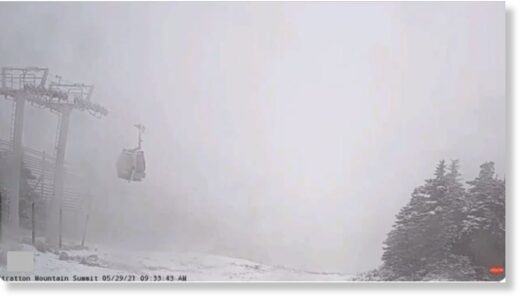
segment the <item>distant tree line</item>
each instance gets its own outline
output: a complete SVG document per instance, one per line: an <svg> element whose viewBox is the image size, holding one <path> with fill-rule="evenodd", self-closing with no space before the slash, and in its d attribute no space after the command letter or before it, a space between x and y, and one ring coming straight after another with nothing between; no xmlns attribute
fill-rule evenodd
<svg viewBox="0 0 520 299"><path fill-rule="evenodd" d="M480 173L474 180L467 182L467 190L461 181L458 160L452 161L448 166L444 160L438 163L433 176L412 192L410 202L397 213L395 222L384 243L382 261L382 266L375 270L358 275L355 280L391 280L403 281L442 280L475 281L502 280L505 274L505 181L496 175L493 162L486 162L480 166Z"/></svg>

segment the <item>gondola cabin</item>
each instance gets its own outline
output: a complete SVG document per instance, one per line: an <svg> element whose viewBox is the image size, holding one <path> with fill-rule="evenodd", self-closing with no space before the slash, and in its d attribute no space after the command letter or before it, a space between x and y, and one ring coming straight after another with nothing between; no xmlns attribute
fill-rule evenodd
<svg viewBox="0 0 520 299"><path fill-rule="evenodd" d="M141 181L145 176L145 169L146 165L145 163L144 152L141 150L123 149L116 163L117 173L118 177L130 181Z"/></svg>
<svg viewBox="0 0 520 299"><path fill-rule="evenodd" d="M116 163L117 175L119 178L124 179L129 181L140 181L145 178L146 163L145 162L144 152L141 148L142 140L141 135L144 130L144 126L140 125L135 125L138 129L138 147L133 149L123 149L118 158Z"/></svg>

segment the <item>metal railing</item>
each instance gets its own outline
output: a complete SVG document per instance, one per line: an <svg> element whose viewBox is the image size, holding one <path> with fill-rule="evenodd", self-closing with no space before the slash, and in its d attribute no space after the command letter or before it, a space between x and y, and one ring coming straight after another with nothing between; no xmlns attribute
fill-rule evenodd
<svg viewBox="0 0 520 299"><path fill-rule="evenodd" d="M35 193L39 195L39 200L47 202L51 201L54 196L54 179L55 157L44 152L25 147L23 151L23 168L29 170L33 179L28 180L28 183ZM72 213L80 210L83 204L87 189L85 179L80 175L78 170L73 168L70 164L65 163L65 182L63 206L64 212ZM0 159L9 159L9 154L11 151L11 143L0 138ZM4 182L0 182L0 186L3 190L3 204L2 213L4 213L2 218L6 220L8 210L6 206L8 203L9 191Z"/></svg>

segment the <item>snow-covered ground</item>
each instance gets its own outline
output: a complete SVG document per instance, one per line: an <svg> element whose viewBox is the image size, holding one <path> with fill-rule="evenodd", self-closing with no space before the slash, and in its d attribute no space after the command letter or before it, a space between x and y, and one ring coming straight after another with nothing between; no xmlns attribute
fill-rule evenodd
<svg viewBox="0 0 520 299"><path fill-rule="evenodd" d="M178 280L184 276L187 281L350 281L352 276L335 273L324 273L304 271L281 266L265 265L242 259L205 254L152 251L125 251L106 248L69 248L65 250L49 251L38 245L39 250L29 245L22 245L21 250L34 252L34 273L17 273L7 272L5 265L0 265L0 276L24 275L29 276L34 280L35 276L50 276L59 278L68 277L72 282L74 275L91 279L96 277L98 281L109 280L135 281L139 282L144 280L153 281L163 281Z"/></svg>

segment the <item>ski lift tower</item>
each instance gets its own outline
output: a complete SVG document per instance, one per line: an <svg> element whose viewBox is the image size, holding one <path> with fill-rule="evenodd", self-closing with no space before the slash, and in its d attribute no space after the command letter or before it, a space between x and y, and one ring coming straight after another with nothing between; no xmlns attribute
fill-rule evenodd
<svg viewBox="0 0 520 299"><path fill-rule="evenodd" d="M15 236L19 226L19 200L20 178L23 155L23 147L22 143L25 105L27 101L31 102L35 101L44 102L57 100L66 98L66 94L58 92L51 91L45 88L48 72L47 68L30 67L22 68L3 67L1 71L1 77L0 94L4 99L13 101L14 107L11 119L11 133L10 140L11 144L10 171L11 178L8 184L9 199L8 214L8 220L9 226Z"/></svg>
<svg viewBox="0 0 520 299"><path fill-rule="evenodd" d="M99 118L108 114L108 110L102 106L90 101L93 90L93 85L77 84L66 84L59 82L54 82L49 84L49 90L67 95L66 101L47 102L41 103L42 107L48 108L60 114L59 127L57 135L55 172L54 183L54 196L49 206L47 221L47 243L52 246L61 248L62 242L62 219L63 197L65 173L64 163L69 127L71 113L74 109L88 112L95 117Z"/></svg>
<svg viewBox="0 0 520 299"><path fill-rule="evenodd" d="M11 134L12 154L10 168L11 179L8 185L9 199L8 212L9 218L8 223L15 236L19 227L19 199L20 179L23 157L23 150L22 141L25 103L28 102L40 108L45 108L60 114L60 122L56 150L56 165L54 183L54 197L49 207L47 229L47 242L52 245L61 245L61 225L62 219L61 211L63 199L64 179L64 159L71 111L75 109L88 112L97 117L105 116L109 113L106 108L90 101L93 89L92 85L76 84L63 84L59 82L53 82L46 87L46 83L49 72L48 68L29 67L21 68L3 67L1 71L0 86L0 95L14 103L14 107L11 122Z"/></svg>

